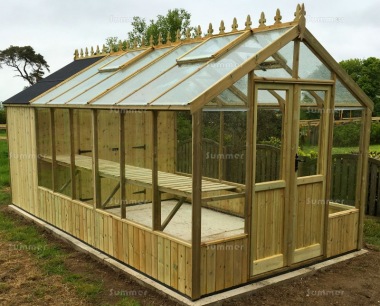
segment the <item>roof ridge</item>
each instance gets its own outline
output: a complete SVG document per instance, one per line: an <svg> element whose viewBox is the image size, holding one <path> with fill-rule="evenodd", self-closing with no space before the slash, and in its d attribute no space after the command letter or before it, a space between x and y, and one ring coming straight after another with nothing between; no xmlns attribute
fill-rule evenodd
<svg viewBox="0 0 380 306"><path fill-rule="evenodd" d="M192 31L189 27L183 37L178 29L175 41L172 42L168 34L164 42L161 32L159 34L158 43L154 45L153 36L151 36L149 42L145 42L144 37L141 41L138 39L128 42L128 40L125 46L121 40L108 51L104 43L101 51L98 44L94 52L94 47L86 48L76 49L74 53L74 60L103 56L111 54L116 54L143 49L148 47L175 46L184 42L188 42L204 40L210 37L228 35L235 32L242 32L250 30L256 32L267 31L279 28L292 26L300 24L304 27L306 13L304 4L297 4L296 10L294 14L295 17L293 21L283 23L280 9L277 8L274 18L274 23L268 26L264 11L260 15L259 24L256 28L252 28L251 16L247 15L244 29L238 31L238 23L236 17L234 17L230 32L226 32L225 24L223 20L220 22L219 31L218 33L214 34L212 23L209 23L207 32L202 37L202 31L200 25ZM113 50L114 47L116 51Z"/></svg>

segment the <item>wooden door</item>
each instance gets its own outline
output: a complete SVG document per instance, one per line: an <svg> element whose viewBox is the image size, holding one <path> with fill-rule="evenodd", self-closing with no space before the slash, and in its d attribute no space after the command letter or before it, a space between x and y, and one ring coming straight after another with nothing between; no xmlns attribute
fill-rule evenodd
<svg viewBox="0 0 380 306"><path fill-rule="evenodd" d="M256 84L255 89L254 110L255 114L253 160L255 178L254 191L252 206L251 275L255 276L323 255L323 248L326 180L328 148L328 136L330 92L330 86L304 86L288 84Z"/></svg>
<svg viewBox="0 0 380 306"><path fill-rule="evenodd" d="M294 94L292 85L255 84L254 117L253 162L255 183L253 188L254 192L252 207L252 223L251 258L251 272L252 276L258 275L281 268L287 265L287 236L285 231L288 223L287 216L287 200L290 186L288 180L288 174L290 170L289 160L291 135L292 103Z"/></svg>
<svg viewBox="0 0 380 306"><path fill-rule="evenodd" d="M290 175L289 180L292 185L290 192L290 200L292 214L293 232L289 232L290 237L289 240L292 244L292 253L289 259L289 264L297 263L314 258L318 257L323 255L323 249L325 222L325 208L327 207L326 190L327 159L331 154L328 147L329 139L329 122L331 87L327 86L304 86L294 85L293 124L293 138L292 143L293 149L291 153L293 157L292 172L295 175Z"/></svg>

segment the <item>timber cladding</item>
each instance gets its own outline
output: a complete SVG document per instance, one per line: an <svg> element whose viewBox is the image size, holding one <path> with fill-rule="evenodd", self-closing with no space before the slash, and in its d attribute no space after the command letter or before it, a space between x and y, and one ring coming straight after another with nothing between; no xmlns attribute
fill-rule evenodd
<svg viewBox="0 0 380 306"><path fill-rule="evenodd" d="M12 199L13 203L33 214L37 203L37 193L36 193L38 184L37 169L37 154L36 145L35 122L35 114L34 109L18 107L9 107L7 110L7 127L9 152Z"/></svg>
<svg viewBox="0 0 380 306"><path fill-rule="evenodd" d="M191 286L191 248L189 244L161 233L154 232L148 228L110 214L87 205L55 193L42 187L38 187L38 203L35 215L40 218L115 258L190 297L192 293ZM201 289L202 295L211 293L247 282L247 237L234 239L202 245L201 251L202 255L201 270Z"/></svg>

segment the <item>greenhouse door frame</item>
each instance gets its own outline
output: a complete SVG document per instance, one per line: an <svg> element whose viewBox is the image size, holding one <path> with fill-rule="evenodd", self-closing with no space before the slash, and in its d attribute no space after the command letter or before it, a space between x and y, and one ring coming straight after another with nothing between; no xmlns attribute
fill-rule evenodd
<svg viewBox="0 0 380 306"><path fill-rule="evenodd" d="M251 116L253 131L251 138L252 146L252 182L251 214L250 265L250 278L262 277L276 270L280 271L286 269L322 258L326 253L326 241L329 189L331 153L332 148L333 100L333 84L315 84L310 82L294 83L296 82L281 83L253 81ZM268 104L260 104L258 90L266 90L278 99L278 106L281 110L283 115L280 173L278 180L255 183L256 167L257 117L259 107L274 108ZM299 157L300 131L300 116L306 109L319 114L319 132L317 140L318 155L315 162L315 171L312 175L302 176L298 172L299 167L303 160ZM305 101L305 92L315 100L308 106Z"/></svg>

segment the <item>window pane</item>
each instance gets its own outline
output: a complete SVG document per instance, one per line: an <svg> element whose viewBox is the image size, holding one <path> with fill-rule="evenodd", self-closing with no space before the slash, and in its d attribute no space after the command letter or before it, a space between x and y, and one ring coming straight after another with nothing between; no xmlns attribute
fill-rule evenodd
<svg viewBox="0 0 380 306"><path fill-rule="evenodd" d="M55 141L56 157L57 161L55 171L55 186L54 190L58 192L66 195L71 197L71 189L70 148L70 129L69 114L69 110L65 109L55 109L54 112L55 137ZM58 162L64 158L68 161L64 163Z"/></svg>
<svg viewBox="0 0 380 306"><path fill-rule="evenodd" d="M326 95L326 91L313 91L301 90L300 103L301 107L300 114L299 139L299 147L298 152L299 158L298 169L297 173L299 177L314 175L319 174L323 174L319 166L321 142L324 141L320 135L321 131L322 117L323 105L325 105Z"/></svg>
<svg viewBox="0 0 380 306"><path fill-rule="evenodd" d="M266 182L279 180L283 177L281 176L282 152L283 136L282 131L284 115L276 98L272 96L273 98L273 108L269 109L261 107L259 105L257 113L257 133L256 156L256 172L255 179L256 183ZM268 96L272 95L268 92L264 94L265 90L258 90L258 97L263 95ZM286 95L286 91L280 91L282 95Z"/></svg>
<svg viewBox="0 0 380 306"><path fill-rule="evenodd" d="M335 113L335 119L333 133L332 166L331 201L335 203L350 205L354 206L356 201L357 171L358 167L359 149L362 123L361 119L362 111L351 111L352 122L345 122L340 118L339 113Z"/></svg>
<svg viewBox="0 0 380 306"><path fill-rule="evenodd" d="M336 87L335 104L338 108L340 105L351 106L362 106L360 102L353 96L341 82L339 79L336 82Z"/></svg>
<svg viewBox="0 0 380 306"><path fill-rule="evenodd" d="M94 203L93 184L92 161L92 114L90 110L82 110L74 109L74 133L75 155L75 166L76 188L76 199L90 204Z"/></svg>
<svg viewBox="0 0 380 306"><path fill-rule="evenodd" d="M331 72L314 54L304 43L301 43L300 47L299 70L299 77L306 79L314 79L331 80Z"/></svg>
<svg viewBox="0 0 380 306"><path fill-rule="evenodd" d="M52 162L51 164L52 157L51 128L50 109L44 108L36 108L37 120L37 142L38 164L38 185L44 187L52 189Z"/></svg>

